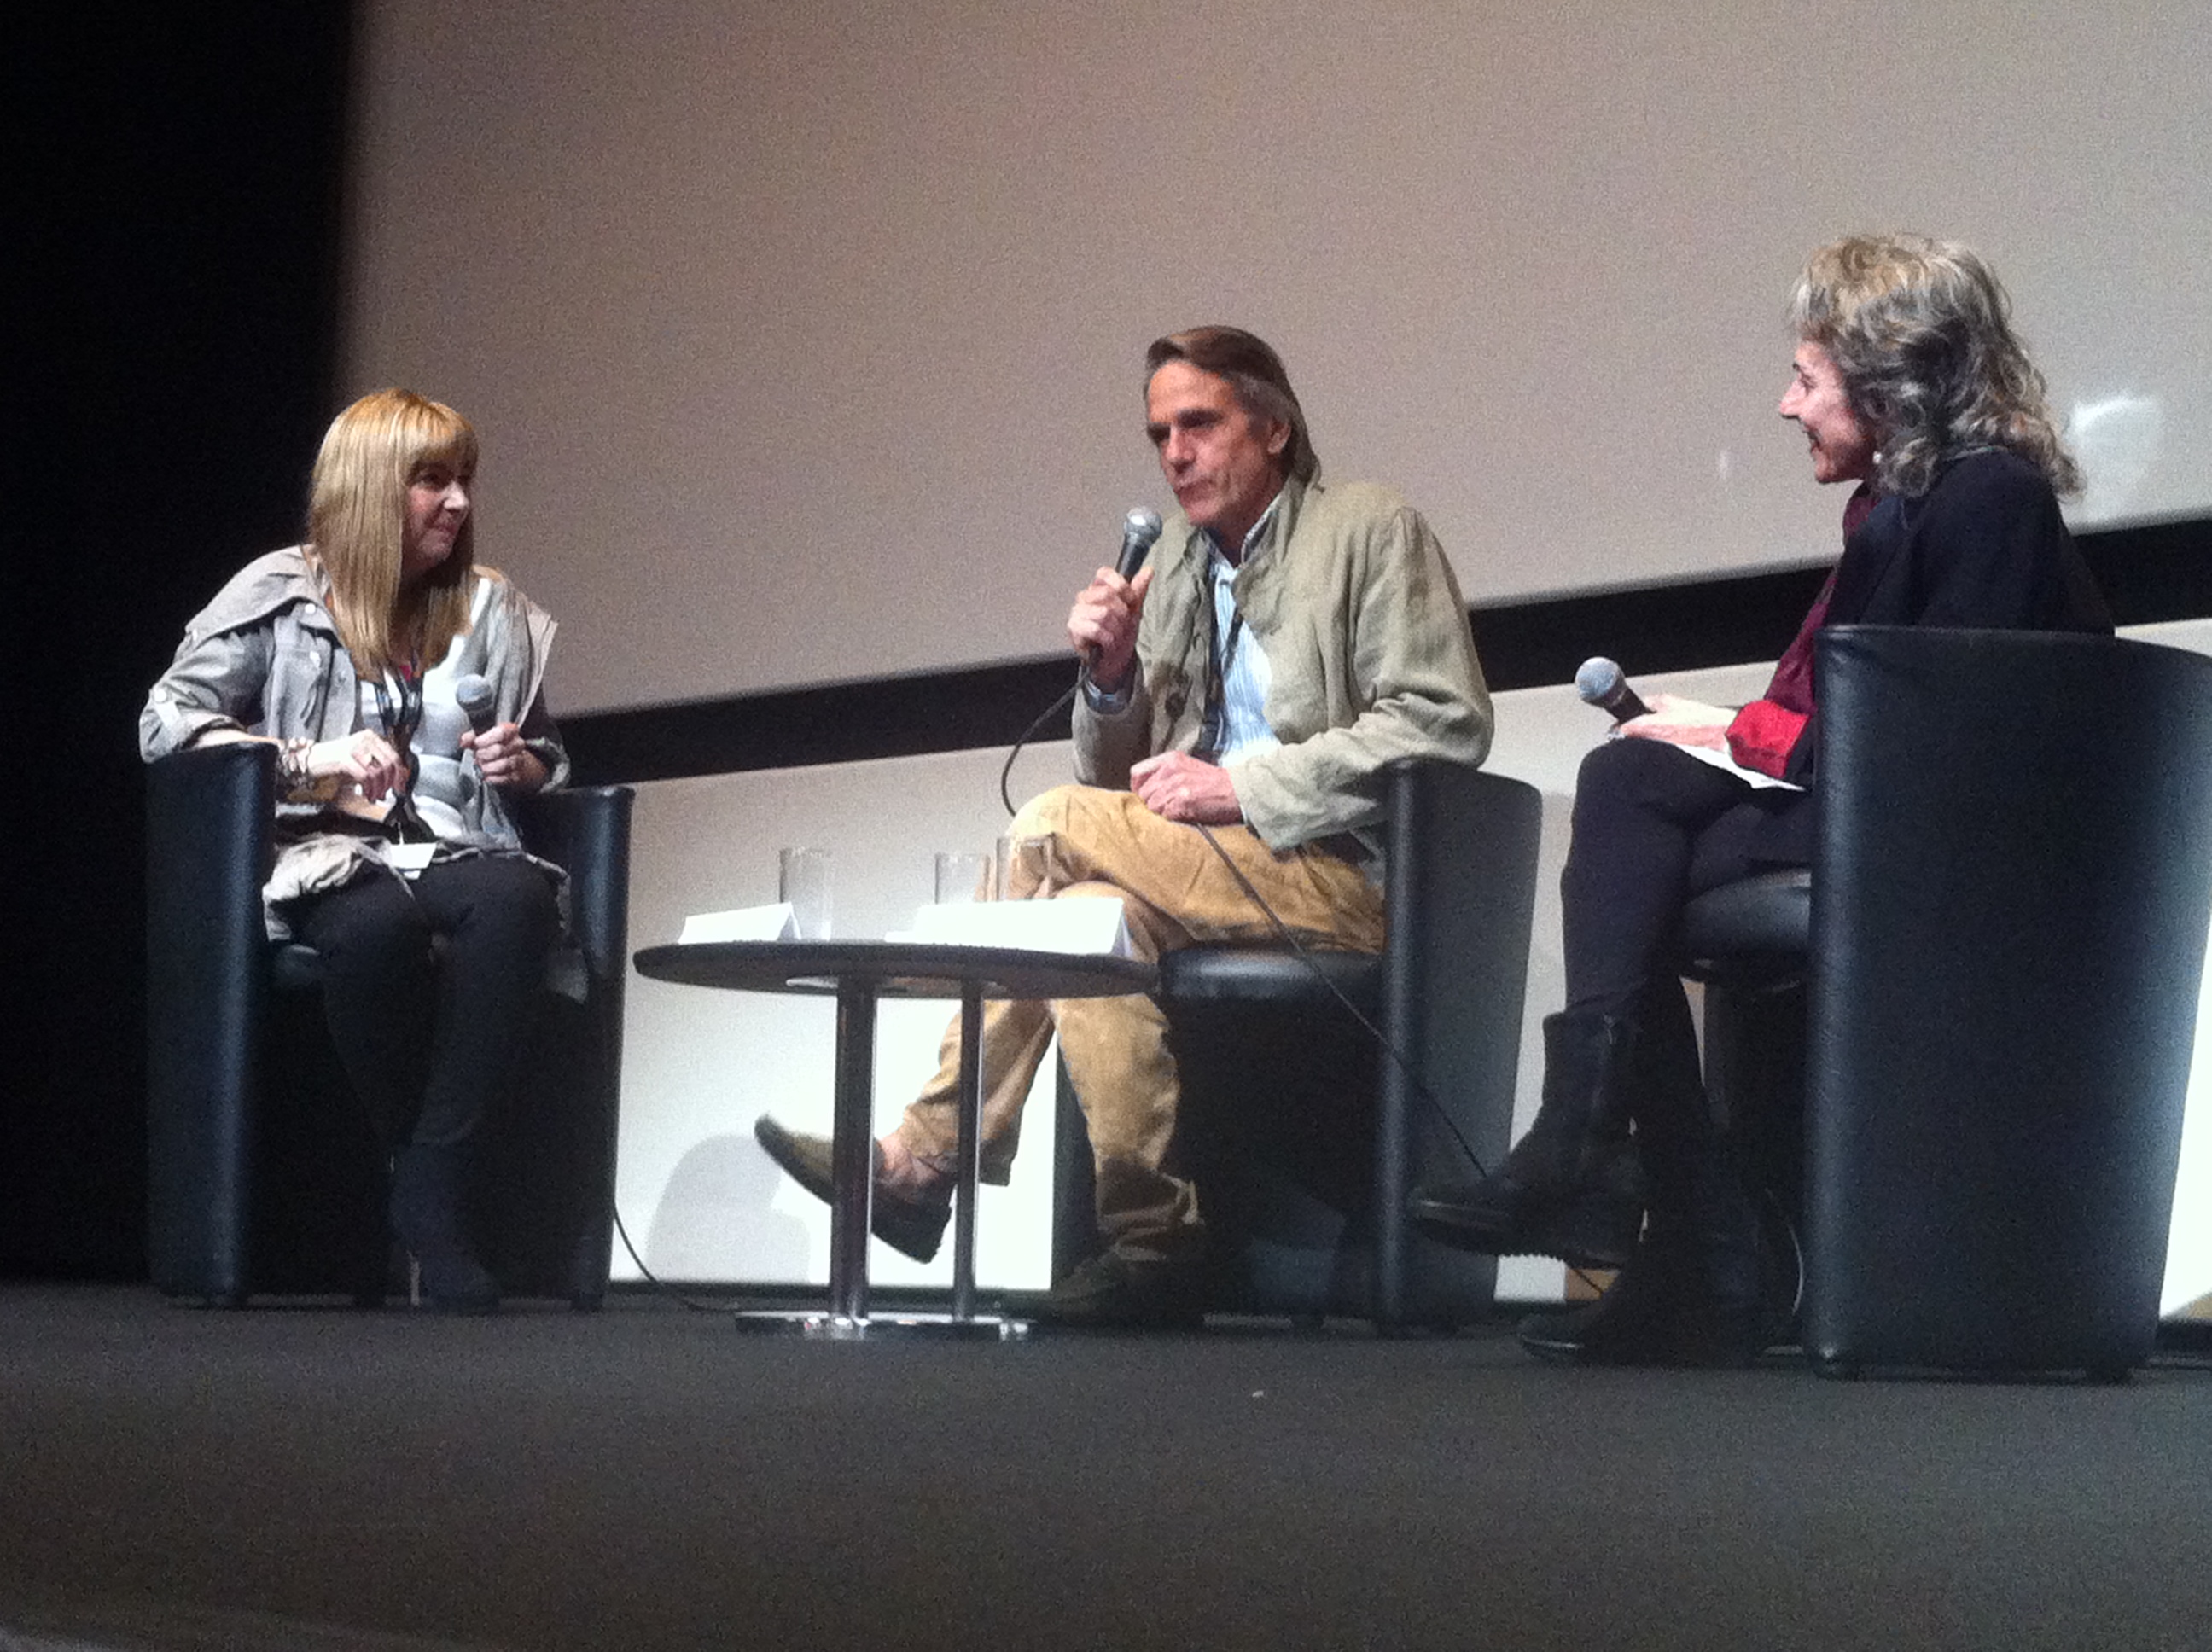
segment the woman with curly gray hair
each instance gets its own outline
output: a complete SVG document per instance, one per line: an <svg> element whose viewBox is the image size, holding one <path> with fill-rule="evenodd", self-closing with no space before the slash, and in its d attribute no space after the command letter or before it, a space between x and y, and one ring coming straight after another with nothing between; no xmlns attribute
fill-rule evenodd
<svg viewBox="0 0 2212 1652"><path fill-rule="evenodd" d="M2029 462L2060 495L2080 491L2081 473L2051 424L2042 378L2009 326L2009 298L1988 266L1972 251L1955 244L1903 234L1845 238L1816 252L1792 294L1789 318L1800 340L1827 358L1868 425L1882 435L1872 467L1881 493L1905 499L1927 494L1944 465L1971 453L2004 449Z"/></svg>
<svg viewBox="0 0 2212 1652"><path fill-rule="evenodd" d="M1480 1251L1557 1255L1571 1265L1624 1270L1595 1305L1527 1321L1521 1340L1540 1357L1581 1364L1742 1364L1763 1341L1757 1219L1715 1136L1686 1000L1666 949L1688 899L1761 870L1809 863L1814 836L1814 636L1825 625L1853 623L2109 632L2110 616L2062 521L2057 497L2081 484L2045 406L2044 383L2011 328L2006 292L1978 256L1958 244L1899 234L1848 237L1812 254L1788 308L1797 343L1779 412L1804 433L1817 482L1855 484L1844 516L1844 551L1759 701L1734 710L1662 695L1581 765L1562 892L1566 1008L1545 1021L1547 1065L1540 1115L1500 1168L1474 1182L1420 1189L1413 1210L1437 1236ZM1678 748L1701 747L1787 787L1769 788Z"/></svg>

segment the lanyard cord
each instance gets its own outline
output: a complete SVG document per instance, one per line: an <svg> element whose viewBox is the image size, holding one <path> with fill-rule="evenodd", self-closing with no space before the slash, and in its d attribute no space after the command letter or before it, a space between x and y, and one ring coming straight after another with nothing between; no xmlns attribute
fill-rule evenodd
<svg viewBox="0 0 2212 1652"><path fill-rule="evenodd" d="M409 753L411 770L413 761L411 742L413 734L420 726L423 713L423 698L419 671L412 662L407 666L387 672L387 677L397 678L399 689L399 708L396 715L383 677L371 683L380 720L384 723L388 739L398 748Z"/></svg>
<svg viewBox="0 0 2212 1652"><path fill-rule="evenodd" d="M415 811L411 797L420 776L420 761L411 741L422 723L424 708L419 660L411 660L404 666L393 669L386 675L397 679L400 700L396 714L383 677L370 683L387 738L405 761L408 781L388 819L399 842L410 841L411 831L435 838Z"/></svg>
<svg viewBox="0 0 2212 1652"><path fill-rule="evenodd" d="M1231 586L1232 616L1225 645L1221 638L1216 585L1210 556L1196 575L1200 598L1208 618L1206 693L1201 717L1201 732L1195 755L1206 761L1215 761L1226 744L1226 678L1234 664L1245 625L1241 608L1236 607Z"/></svg>

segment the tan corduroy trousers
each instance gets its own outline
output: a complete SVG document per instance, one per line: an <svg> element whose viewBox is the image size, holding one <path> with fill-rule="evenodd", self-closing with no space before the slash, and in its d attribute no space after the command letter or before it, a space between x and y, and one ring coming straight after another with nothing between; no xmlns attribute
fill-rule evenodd
<svg viewBox="0 0 2212 1652"><path fill-rule="evenodd" d="M1190 1254L1202 1234L1194 1189L1164 1169L1181 1094L1161 1009L1148 995L1127 996L987 1004L983 1015L981 1171L985 1181L1005 1182L1017 1147L1021 1109L1056 1024L1062 1054L1087 1121L1097 1167L1097 1202L1101 1230L1109 1242L1132 1254L1166 1257ZM1149 959L1196 942L1273 939L1276 932L1198 829L1161 819L1131 793L1070 785L1050 791L1025 805L1011 824L1008 899L1119 896L1137 952ZM1212 838L1285 924L1305 944L1371 952L1384 942L1382 896L1355 864L1314 846L1277 853L1243 825L1212 827ZM917 1157L949 1169L957 1154L959 1021L955 1016L943 1040L939 1070L904 1114L898 1134Z"/></svg>

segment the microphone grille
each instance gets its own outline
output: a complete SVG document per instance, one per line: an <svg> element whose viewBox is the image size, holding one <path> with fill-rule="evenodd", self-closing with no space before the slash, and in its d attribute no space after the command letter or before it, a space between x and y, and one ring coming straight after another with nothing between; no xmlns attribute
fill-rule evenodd
<svg viewBox="0 0 2212 1652"><path fill-rule="evenodd" d="M1613 693L1621 684L1623 676L1620 667L1611 659L1594 656L1584 662L1576 674L1575 685L1579 696L1586 701L1595 703Z"/></svg>
<svg viewBox="0 0 2212 1652"><path fill-rule="evenodd" d="M1124 519L1125 535L1128 539L1149 546L1158 540L1163 530L1163 520L1158 513L1148 507L1139 507L1130 510Z"/></svg>
<svg viewBox="0 0 2212 1652"><path fill-rule="evenodd" d="M455 680L454 691L456 701L464 713L472 714L490 710L496 696L493 686L483 675L471 672L460 676Z"/></svg>

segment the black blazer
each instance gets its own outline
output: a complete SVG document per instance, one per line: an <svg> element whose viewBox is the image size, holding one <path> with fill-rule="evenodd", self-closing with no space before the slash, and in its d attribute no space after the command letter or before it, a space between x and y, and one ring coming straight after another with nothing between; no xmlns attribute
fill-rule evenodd
<svg viewBox="0 0 2212 1652"><path fill-rule="evenodd" d="M2055 494L2038 468L2009 451L1991 449L1968 454L1942 466L1927 493L1881 499L1845 544L1824 625L1863 624L2112 633L2110 610L2063 521ZM1770 791L1757 794L1771 815L1753 841L1758 859L1808 865L1813 846L1812 795ZM1813 779L1819 720L1817 707L1791 750L1784 778L1808 787Z"/></svg>

